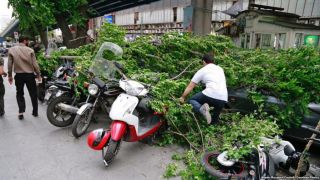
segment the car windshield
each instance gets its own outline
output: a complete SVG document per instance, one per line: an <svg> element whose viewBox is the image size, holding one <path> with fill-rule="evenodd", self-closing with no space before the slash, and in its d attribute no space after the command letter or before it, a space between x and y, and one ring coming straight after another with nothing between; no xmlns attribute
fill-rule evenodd
<svg viewBox="0 0 320 180"><path fill-rule="evenodd" d="M92 63L89 69L90 72L97 76L101 78L108 79L113 79L115 78L115 74L117 70L115 64L114 66L113 60L115 60L122 57L123 51L121 47L113 43L109 42L104 42L101 46Z"/></svg>

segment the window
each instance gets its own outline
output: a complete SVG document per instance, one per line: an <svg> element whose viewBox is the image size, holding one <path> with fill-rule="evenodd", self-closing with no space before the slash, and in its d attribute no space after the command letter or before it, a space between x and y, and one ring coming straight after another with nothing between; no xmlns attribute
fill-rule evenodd
<svg viewBox="0 0 320 180"><path fill-rule="evenodd" d="M253 47L257 48L260 48L261 36L261 34L255 34L255 46Z"/></svg>
<svg viewBox="0 0 320 180"><path fill-rule="evenodd" d="M280 33L279 36L279 40L278 49L284 49L285 47L286 37L286 33Z"/></svg>
<svg viewBox="0 0 320 180"><path fill-rule="evenodd" d="M274 42L273 47L276 49L283 49L285 48L286 40L286 33L278 33L280 34L275 34L274 38Z"/></svg>
<svg viewBox="0 0 320 180"><path fill-rule="evenodd" d="M300 48L302 44L302 40L303 34L301 33L296 33L295 36L295 42L294 47L296 48Z"/></svg>
<svg viewBox="0 0 320 180"><path fill-rule="evenodd" d="M139 19L139 12L135 12L134 15L134 24L137 24L137 22Z"/></svg>
<svg viewBox="0 0 320 180"><path fill-rule="evenodd" d="M246 41L245 48L249 48L250 40L250 34L247 34L246 37Z"/></svg>
<svg viewBox="0 0 320 180"><path fill-rule="evenodd" d="M177 7L174 7L173 10L173 22L177 22Z"/></svg>
<svg viewBox="0 0 320 180"><path fill-rule="evenodd" d="M261 47L262 49L267 48L271 48L271 34L262 34Z"/></svg>
<svg viewBox="0 0 320 180"><path fill-rule="evenodd" d="M250 34L248 33L246 34L242 34L240 40L240 47L243 48L249 48L250 38Z"/></svg>
<svg viewBox="0 0 320 180"><path fill-rule="evenodd" d="M245 48L245 44L246 36L247 35L243 34L241 36L240 42L240 46L241 48Z"/></svg>

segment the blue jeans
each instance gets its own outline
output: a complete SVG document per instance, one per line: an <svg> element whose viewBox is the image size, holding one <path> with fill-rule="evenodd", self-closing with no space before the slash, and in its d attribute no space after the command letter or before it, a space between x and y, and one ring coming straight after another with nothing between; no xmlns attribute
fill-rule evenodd
<svg viewBox="0 0 320 180"><path fill-rule="evenodd" d="M189 103L193 106L193 110L198 113L200 113L200 107L205 103L207 103L210 107L214 107L212 114L211 112L212 119L212 123L215 123L219 121L219 116L222 110L225 105L226 101L216 99L209 97L205 95L201 92L197 93L198 94L193 95L189 101Z"/></svg>

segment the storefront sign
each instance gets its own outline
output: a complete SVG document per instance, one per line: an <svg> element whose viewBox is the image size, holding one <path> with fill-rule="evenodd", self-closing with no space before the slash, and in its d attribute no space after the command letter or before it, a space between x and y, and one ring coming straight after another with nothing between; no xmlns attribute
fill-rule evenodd
<svg viewBox="0 0 320 180"><path fill-rule="evenodd" d="M112 24L113 22L113 15L106 15L104 16L106 21L107 22Z"/></svg>
<svg viewBox="0 0 320 180"><path fill-rule="evenodd" d="M304 44L307 46L318 47L319 43L319 36L317 35L306 35L304 38Z"/></svg>

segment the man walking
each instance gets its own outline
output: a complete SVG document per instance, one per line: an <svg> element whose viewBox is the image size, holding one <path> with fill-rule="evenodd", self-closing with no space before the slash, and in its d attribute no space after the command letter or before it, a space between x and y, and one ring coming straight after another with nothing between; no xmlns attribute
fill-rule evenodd
<svg viewBox="0 0 320 180"><path fill-rule="evenodd" d="M205 90L196 94L192 96L189 102L193 107L194 111L202 114L207 120L207 124L214 124L218 123L220 114L224 106L228 99L228 95L225 76L223 69L219 66L214 64L214 60L212 55L206 54L202 59L204 67L197 71L189 84L186 88L183 94L179 99L181 103L184 103L185 99L188 95L199 82L203 82L206 86ZM214 108L213 112L211 117L209 110L209 106L213 106Z"/></svg>
<svg viewBox="0 0 320 180"><path fill-rule="evenodd" d="M24 85L26 84L29 94L31 98L33 108L32 115L36 117L38 116L38 110L37 91L35 78L37 77L40 82L41 80L40 71L35 55L34 51L27 46L29 42L27 37L20 36L19 41L19 45L13 47L9 49L8 56L8 79L10 84L14 83L13 82L12 72L12 68L16 74L14 78L16 87L16 95L17 101L19 108L19 113L18 117L21 121L24 117L23 114L26 108L24 96Z"/></svg>
<svg viewBox="0 0 320 180"><path fill-rule="evenodd" d="M3 83L3 79L2 76L6 77L7 74L5 73L3 68L4 64L4 60L1 56L0 59L0 117L1 117L5 114L4 105L4 100L5 88Z"/></svg>

